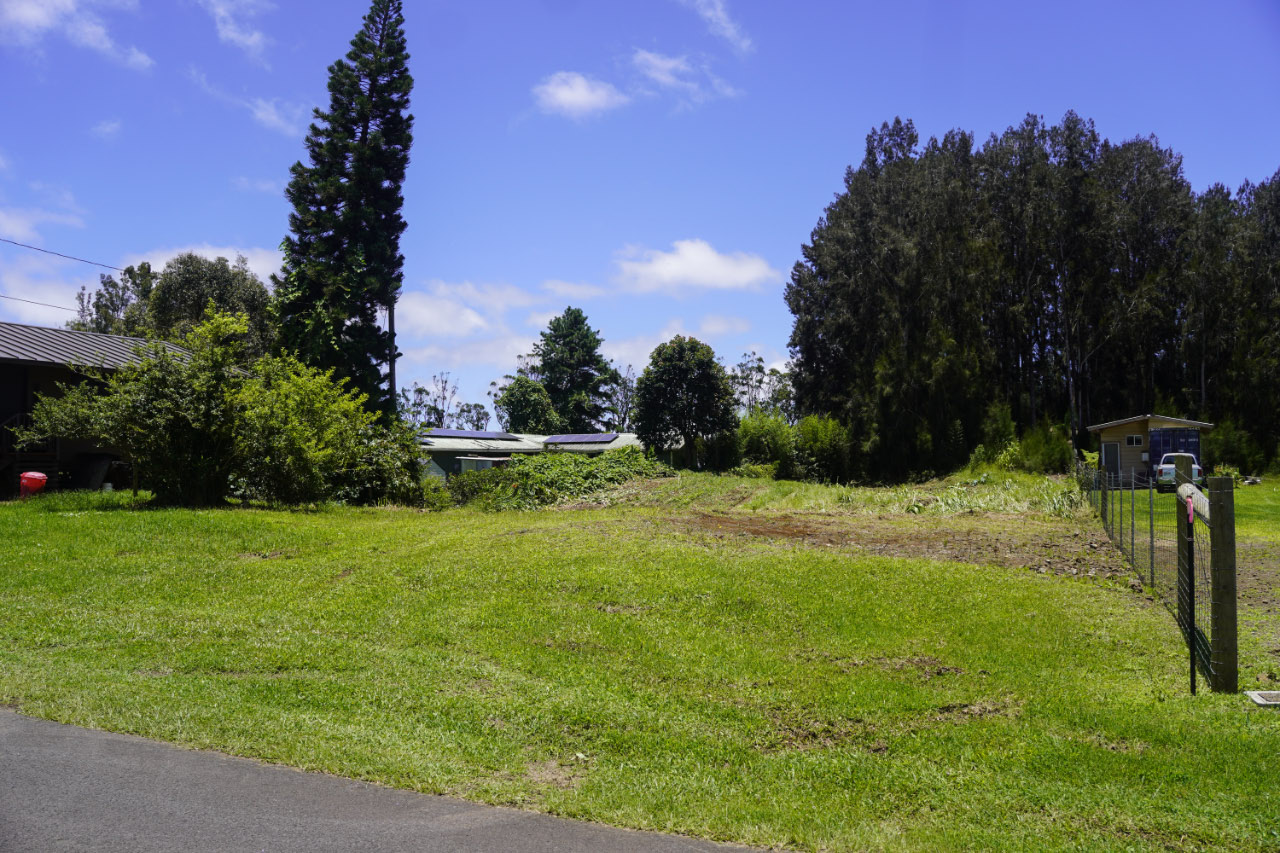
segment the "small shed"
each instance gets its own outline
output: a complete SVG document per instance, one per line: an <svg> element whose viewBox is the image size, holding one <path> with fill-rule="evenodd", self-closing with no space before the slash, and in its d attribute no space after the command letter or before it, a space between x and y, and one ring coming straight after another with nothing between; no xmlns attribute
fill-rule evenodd
<svg viewBox="0 0 1280 853"><path fill-rule="evenodd" d="M1154 469L1164 454L1173 452L1190 453L1201 463L1201 432L1213 429L1214 424L1167 416L1147 414L1089 426L1089 431L1098 435L1100 444L1099 468L1113 476L1130 475L1140 482L1154 475Z"/></svg>

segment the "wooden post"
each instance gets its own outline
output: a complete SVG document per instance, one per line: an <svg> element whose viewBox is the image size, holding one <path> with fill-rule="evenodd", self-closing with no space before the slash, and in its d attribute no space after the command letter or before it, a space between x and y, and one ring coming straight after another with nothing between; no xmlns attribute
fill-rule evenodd
<svg viewBox="0 0 1280 853"><path fill-rule="evenodd" d="M1150 571L1150 586L1155 590L1154 555L1155 534L1154 529L1155 503L1154 498L1154 479L1148 476L1149 510L1149 549Z"/></svg>
<svg viewBox="0 0 1280 853"><path fill-rule="evenodd" d="M1213 477L1208 480L1210 513L1211 551L1211 655L1214 691L1235 693L1238 689L1236 553L1234 508L1234 480L1230 477Z"/></svg>
<svg viewBox="0 0 1280 853"><path fill-rule="evenodd" d="M1194 626L1189 623L1189 615L1192 604L1188 597L1194 596L1194 577L1191 571L1192 549L1187 537L1194 531L1188 523L1185 505L1177 497L1177 487L1184 483L1190 483L1193 479L1193 458L1187 454L1175 454L1175 499L1174 504L1177 522L1178 563L1177 570L1177 584L1178 622L1184 629L1187 642L1194 651Z"/></svg>

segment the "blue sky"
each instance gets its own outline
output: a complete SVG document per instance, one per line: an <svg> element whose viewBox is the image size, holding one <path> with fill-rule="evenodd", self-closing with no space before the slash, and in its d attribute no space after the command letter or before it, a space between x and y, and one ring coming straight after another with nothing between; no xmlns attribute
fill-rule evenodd
<svg viewBox="0 0 1280 853"><path fill-rule="evenodd" d="M605 354L641 369L653 345L680 331L705 339L730 363L749 348L780 364L791 324L781 293L788 273L848 164L860 162L867 130L896 116L913 119L924 138L960 126L984 139L1034 111L1052 122L1074 108L1113 141L1153 133L1181 155L1194 188L1268 178L1280 165L1280 5L1271 0L1214 3L776 2L727 0L527 0L523 2L408 0L405 5L414 88L415 142L405 191L405 290L398 312L402 385L447 369L461 382L461 399L481 402L491 380L511 371L549 318L569 304L581 307L605 338ZM344 54L368 4L282 0L0 0L0 236L121 267L145 258L158 266L180 249L246 257L263 277L276 266L289 212L281 191L290 165L300 157L310 108L326 102L327 65ZM0 243L0 294L71 307L80 285L96 283L99 270ZM59 326L69 313L0 298L0 319Z"/></svg>

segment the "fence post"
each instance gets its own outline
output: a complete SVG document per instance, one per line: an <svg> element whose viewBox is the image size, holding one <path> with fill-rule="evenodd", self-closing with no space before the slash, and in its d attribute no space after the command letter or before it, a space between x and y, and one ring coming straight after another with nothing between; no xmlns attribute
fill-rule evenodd
<svg viewBox="0 0 1280 853"><path fill-rule="evenodd" d="M1177 522L1177 611L1178 623L1184 630L1184 635L1191 653L1192 691L1193 695L1195 679L1194 625L1191 620L1194 604L1194 574L1192 570L1193 546L1188 537L1194 534L1194 530L1187 520L1185 506L1176 498L1178 486L1194 479L1191 456L1179 454L1175 457L1174 500L1173 505Z"/></svg>
<svg viewBox="0 0 1280 853"><path fill-rule="evenodd" d="M1130 548L1131 564L1134 569L1138 571L1136 551L1136 483L1134 471L1131 468L1130 497L1130 519L1131 525Z"/></svg>
<svg viewBox="0 0 1280 853"><path fill-rule="evenodd" d="M1147 556L1151 558L1151 588L1156 589L1156 482L1151 478L1151 474L1147 474L1147 503L1149 514L1146 521L1149 526Z"/></svg>
<svg viewBox="0 0 1280 853"><path fill-rule="evenodd" d="M1213 477L1208 480L1210 513L1211 557L1211 657L1213 673L1212 689L1216 692L1234 692L1238 690L1236 554L1234 504L1234 481L1232 477Z"/></svg>
<svg viewBox="0 0 1280 853"><path fill-rule="evenodd" d="M1098 471L1098 513L1102 518L1102 529L1106 530L1111 524L1110 516L1106 514L1111 509L1107 505L1107 484L1106 475Z"/></svg>

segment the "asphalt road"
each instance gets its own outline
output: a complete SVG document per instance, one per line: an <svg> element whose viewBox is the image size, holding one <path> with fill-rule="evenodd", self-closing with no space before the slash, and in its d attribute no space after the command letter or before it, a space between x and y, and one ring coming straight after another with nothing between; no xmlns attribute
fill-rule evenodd
<svg viewBox="0 0 1280 853"><path fill-rule="evenodd" d="M629 851L660 853L735 849L675 836L634 832L435 796L429 796L202 751L188 750L139 738L41 721L0 709L0 851L125 851L129 853L223 851L508 851Z"/></svg>

